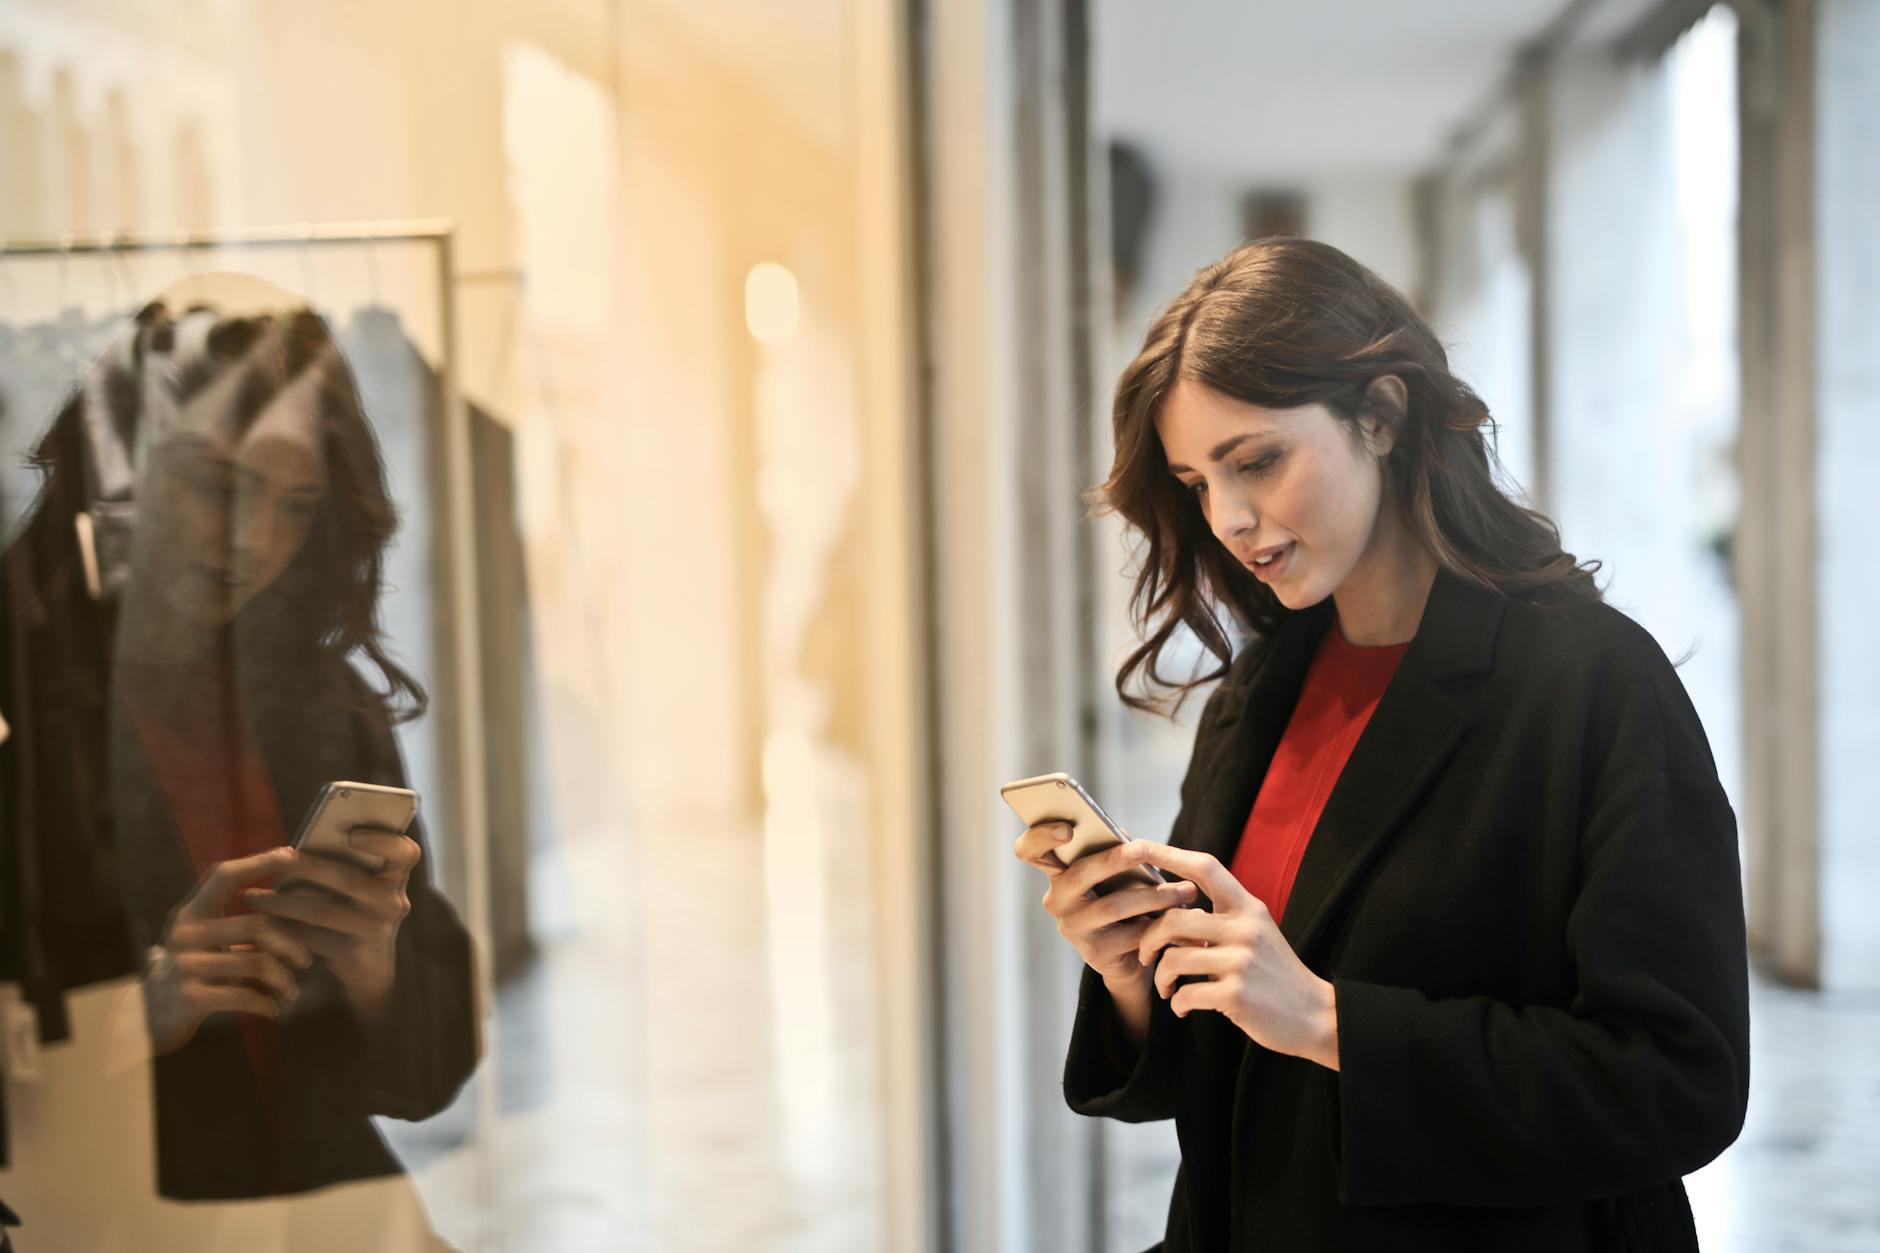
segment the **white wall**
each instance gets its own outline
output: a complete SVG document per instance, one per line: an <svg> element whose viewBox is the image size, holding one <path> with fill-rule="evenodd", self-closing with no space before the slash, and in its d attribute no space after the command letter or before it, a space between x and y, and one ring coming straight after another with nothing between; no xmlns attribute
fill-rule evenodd
<svg viewBox="0 0 1880 1253"><path fill-rule="evenodd" d="M1820 834L1822 985L1834 989L1880 990L1880 913L1873 904L1880 887L1880 850L1871 791L1874 763L1880 759L1880 662L1873 647L1880 616L1880 580L1874 576L1873 550L1880 523L1875 484L1880 481L1880 427L1873 402L1880 388L1880 237L1874 230L1874 206L1879 203L1880 85L1873 64L1880 51L1880 7L1860 0L1825 0L1819 11L1817 276L1820 300L1817 434L1820 626L1821 787Z"/></svg>
<svg viewBox="0 0 1880 1253"><path fill-rule="evenodd" d="M1734 185L1733 166L1698 161L1722 186L1696 185L1687 157L1691 144L1733 147L1728 95L1704 111L1725 129L1708 141L1682 129L1671 60L1648 67L1615 65L1601 48L1566 55L1552 84L1548 217L1551 349L1549 410L1550 506L1570 553L1601 560L1608 601L1645 624L1674 661L1697 649L1679 673L1703 720L1725 789L1741 805L1736 602L1723 565L1705 548L1718 521L1715 487L1732 480L1729 448L1737 419L1729 328L1708 320L1734 306L1734 244L1726 229L1731 217L1718 198Z"/></svg>
<svg viewBox="0 0 1880 1253"><path fill-rule="evenodd" d="M1516 204L1510 180L1469 164L1444 176L1438 189L1440 246L1436 272L1432 277L1431 326L1448 351L1451 368L1481 396L1496 424L1496 451L1513 489L1530 495L1535 489L1532 324L1532 274L1516 238ZM1505 160L1505 152L1491 149L1486 161Z"/></svg>

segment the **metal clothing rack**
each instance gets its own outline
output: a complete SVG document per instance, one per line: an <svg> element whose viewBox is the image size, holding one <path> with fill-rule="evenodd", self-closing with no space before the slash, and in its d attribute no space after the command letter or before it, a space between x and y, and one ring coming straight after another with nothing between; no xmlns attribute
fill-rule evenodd
<svg viewBox="0 0 1880 1253"><path fill-rule="evenodd" d="M454 251L455 223L446 217L421 219L314 223L272 227L180 230L166 234L125 232L53 237L0 237L0 265L11 259L208 250L215 248L266 249L413 243L431 246L436 256L444 441L444 505L452 646L448 662L456 713L446 727L459 793L459 839L463 868L465 926L484 955L493 953L489 901L489 865L486 794L476 783L486 769L476 555L474 544L470 427L461 389L455 293L460 279ZM476 1084L485 1119L495 1108L493 1040L483 1039ZM474 961L479 1028L484 1008L493 1004L492 961Z"/></svg>

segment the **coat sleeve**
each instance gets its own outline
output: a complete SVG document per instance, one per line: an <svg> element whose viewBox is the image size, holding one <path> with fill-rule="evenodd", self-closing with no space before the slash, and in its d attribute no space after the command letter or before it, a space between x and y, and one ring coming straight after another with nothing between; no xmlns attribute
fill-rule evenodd
<svg viewBox="0 0 1880 1253"><path fill-rule="evenodd" d="M1084 967L1063 1080L1067 1103L1075 1113L1112 1118L1126 1122L1144 1122L1172 1118L1175 1112L1175 1075L1185 1021L1175 1016L1162 997L1152 995L1150 1019L1144 1046L1133 1060L1127 1060L1129 1047L1120 1037L1108 991L1095 969Z"/></svg>
<svg viewBox="0 0 1880 1253"><path fill-rule="evenodd" d="M383 1019L370 1029L346 1016L355 1064L349 1074L353 1102L364 1112L415 1121L431 1117L448 1105L475 1068L482 1051L476 993L473 945L466 929L436 884L432 860L433 847L419 822L409 832L425 851L407 883L410 911L397 933L393 991ZM407 778L391 727L377 718L366 718L362 734L369 780L405 787Z"/></svg>
<svg viewBox="0 0 1880 1253"><path fill-rule="evenodd" d="M472 946L467 932L447 900L437 891L422 861L407 887L412 909L398 933L393 993L384 1018L372 1031L361 1029L363 1094L368 1112L414 1121L432 1116L448 1105L475 1068L482 1049L478 1026Z"/></svg>
<svg viewBox="0 0 1880 1253"><path fill-rule="evenodd" d="M1174 1117L1177 1065L1188 1025L1175 1015L1164 998L1152 995L1150 1020L1142 1050L1131 1060L1129 1044L1121 1038L1109 993L1095 969L1084 966L1063 1078L1064 1094L1071 1110L1083 1115L1108 1117L1127 1122L1153 1121ZM1231 698L1230 680L1216 687L1202 711L1181 790L1181 804L1167 841L1179 847L1189 847L1189 829L1195 813L1202 767L1215 726Z"/></svg>
<svg viewBox="0 0 1880 1253"><path fill-rule="evenodd" d="M1334 977L1340 1061L1334 1099L1340 1200L1346 1204L1557 1204L1639 1191L1694 1171L1719 1155L1738 1135L1746 1113L1749 1073L1748 966L1735 819L1681 687L1673 694L1683 707L1658 722L1641 769L1609 768L1580 832L1580 877L1565 929L1578 986L1569 1005L1514 1005L1484 996L1434 997L1413 989ZM1664 678L1650 677L1643 682L1665 700Z"/></svg>

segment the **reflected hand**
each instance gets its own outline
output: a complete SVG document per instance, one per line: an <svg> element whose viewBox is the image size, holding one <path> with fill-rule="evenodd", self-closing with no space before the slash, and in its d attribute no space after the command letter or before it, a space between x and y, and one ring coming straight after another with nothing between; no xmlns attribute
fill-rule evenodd
<svg viewBox="0 0 1880 1253"><path fill-rule="evenodd" d="M1194 881L1212 900L1212 913L1195 908L1172 909L1147 927L1138 949L1142 967L1155 966L1155 987L1179 1017L1199 1008L1223 1013L1254 1041L1273 1051L1303 1057L1337 1070L1336 1009L1333 985L1313 973L1297 956L1263 902L1253 895L1213 855L1140 840L1122 846L1126 864L1146 862ZM1185 974L1202 979L1176 988L1175 982Z"/></svg>
<svg viewBox="0 0 1880 1253"><path fill-rule="evenodd" d="M392 990L396 969L396 939L411 906L407 890L409 877L423 853L417 841L392 831L355 826L349 833L350 843L362 853L383 859L383 867L375 873L336 858L308 854L299 858L294 878L319 886L323 891L249 889L244 895L251 907L279 921L329 966L362 1019L377 1021Z"/></svg>
<svg viewBox="0 0 1880 1253"><path fill-rule="evenodd" d="M142 980L146 1020L155 1053L164 1054L188 1044L205 1018L217 1012L240 1012L278 1019L282 1007L296 997L300 987L291 967L308 968L314 958L307 945L270 919L256 914L228 915L225 911L230 898L241 888L294 867L296 854L288 847L253 856L224 861L216 865L176 910Z"/></svg>

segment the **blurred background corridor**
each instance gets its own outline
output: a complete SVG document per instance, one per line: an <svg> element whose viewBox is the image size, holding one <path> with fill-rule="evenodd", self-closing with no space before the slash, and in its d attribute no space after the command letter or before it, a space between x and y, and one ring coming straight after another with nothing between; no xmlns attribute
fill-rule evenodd
<svg viewBox="0 0 1880 1253"><path fill-rule="evenodd" d="M357 1249L1130 1253L1160 1238L1179 1152L1169 1123L1126 1126L1072 1116L1059 1086L1080 964L1040 911L998 784L1054 770L1074 773L1138 836L1168 832L1201 701L1162 721L1123 707L1111 679L1129 645L1129 547L1116 519L1089 520L1078 495L1110 468L1110 391L1153 317L1201 267L1247 238L1298 233L1336 244L1410 296L1497 420L1507 473L1673 659L1701 716L1738 821L1753 971L1751 1110L1738 1142L1686 1182L1706 1251L1872 1253L1880 1225L1880 837L1868 791L1880 746L1880 594L1864 540L1880 533L1880 73L1876 0L1336 0L1332 2L1071 0L332 0L0 0L0 525L13 543L45 489L32 457L72 395L103 396L136 314L159 295L235 317L289 294L322 315L356 385L400 522L370 617L431 702L391 728L419 809L435 933L475 1011L444 1035L467 1060L417 1118L374 1106L369 1123L398 1169L210 1200L179 1186L152 1085L113 1051L133 973L68 974L61 1032L11 956L0 981L4 1199L19 1251ZM91 582L108 599L114 535L107 508L83 514Z"/></svg>

